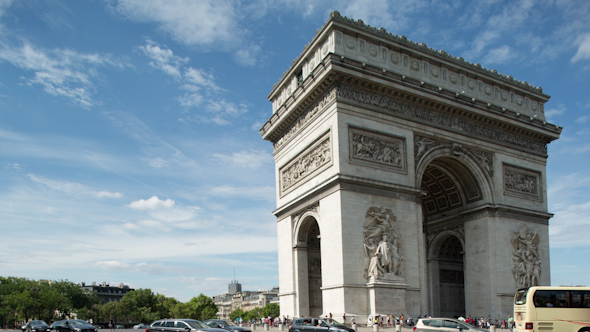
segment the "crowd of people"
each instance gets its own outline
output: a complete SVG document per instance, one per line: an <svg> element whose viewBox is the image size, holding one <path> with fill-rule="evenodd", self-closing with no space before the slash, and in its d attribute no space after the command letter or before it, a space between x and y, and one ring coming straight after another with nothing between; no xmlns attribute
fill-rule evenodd
<svg viewBox="0 0 590 332"><path fill-rule="evenodd" d="M367 326L379 325L379 327L397 327L399 324L401 327L408 326L413 326L414 322L412 317L405 317L403 313L401 313L400 316L392 315L383 315L369 316L368 319Z"/></svg>
<svg viewBox="0 0 590 332"><path fill-rule="evenodd" d="M458 320L477 327L480 328L490 328L491 326L495 326L502 329L514 329L514 320L512 316L509 316L508 319L499 319L497 318L493 319L485 317L481 318L471 318L471 316L466 317L468 318L460 317L459 316Z"/></svg>

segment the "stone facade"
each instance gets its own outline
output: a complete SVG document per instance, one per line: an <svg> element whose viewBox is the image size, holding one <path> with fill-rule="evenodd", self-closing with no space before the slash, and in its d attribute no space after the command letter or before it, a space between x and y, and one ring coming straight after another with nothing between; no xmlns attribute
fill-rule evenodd
<svg viewBox="0 0 590 332"><path fill-rule="evenodd" d="M271 303L279 303L278 292L278 288L266 291L241 291L234 293L227 293L222 295L214 296L212 299L218 308L217 317L219 319L230 319L230 313L239 308L245 311L249 311L255 308L261 308Z"/></svg>
<svg viewBox="0 0 590 332"><path fill-rule="evenodd" d="M545 121L544 105L550 99L541 89L447 54L344 17L335 11L270 93L274 113L260 131L264 139L273 143L277 178L277 220L281 314L290 317L306 315L354 315L359 322L374 314L457 316L461 315L505 317L512 313L512 299L517 287L550 283L548 224L545 171L548 143L560 136L561 128Z"/></svg>

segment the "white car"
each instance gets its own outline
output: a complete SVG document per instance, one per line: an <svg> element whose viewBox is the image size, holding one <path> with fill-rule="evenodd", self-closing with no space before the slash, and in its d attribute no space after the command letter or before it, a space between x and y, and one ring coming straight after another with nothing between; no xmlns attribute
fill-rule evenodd
<svg viewBox="0 0 590 332"><path fill-rule="evenodd" d="M414 327L414 331L418 332L419 331L423 332L436 331L458 331L481 332L490 332L487 330L483 330L460 321L455 319L445 318L420 318Z"/></svg>

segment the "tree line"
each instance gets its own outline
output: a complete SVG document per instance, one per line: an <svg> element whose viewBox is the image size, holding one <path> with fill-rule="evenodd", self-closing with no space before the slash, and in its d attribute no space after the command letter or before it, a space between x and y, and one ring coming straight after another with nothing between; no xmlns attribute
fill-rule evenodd
<svg viewBox="0 0 590 332"><path fill-rule="evenodd" d="M0 328L17 327L32 319L42 319L49 323L77 316L78 319L91 320L96 325L102 325L112 318L115 322L126 326L139 323L150 323L155 320L163 318L189 318L201 320L216 318L217 308L212 299L202 294L184 303L172 298L159 294L155 294L149 289L139 289L129 292L123 296L120 302L110 302L102 304L96 296L87 293L75 283L65 280L46 282L13 277L0 277Z"/></svg>
<svg viewBox="0 0 590 332"><path fill-rule="evenodd" d="M254 320L252 319L257 320L264 317L270 317L274 318L279 317L280 313L280 308L278 304L274 303L271 303L262 308L258 307L251 309L253 310L245 311L240 308L233 310L230 314L230 319L234 322L238 318L246 322Z"/></svg>

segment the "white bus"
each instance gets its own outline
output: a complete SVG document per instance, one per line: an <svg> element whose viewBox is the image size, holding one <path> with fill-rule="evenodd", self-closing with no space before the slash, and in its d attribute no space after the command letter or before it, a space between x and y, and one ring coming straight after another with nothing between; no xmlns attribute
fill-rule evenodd
<svg viewBox="0 0 590 332"><path fill-rule="evenodd" d="M535 332L544 331L567 332L590 332L590 287L578 287L574 286L570 287L562 286L558 287L542 286L533 287L520 289L516 292L514 306L514 315L515 327L514 331L521 332Z"/></svg>

